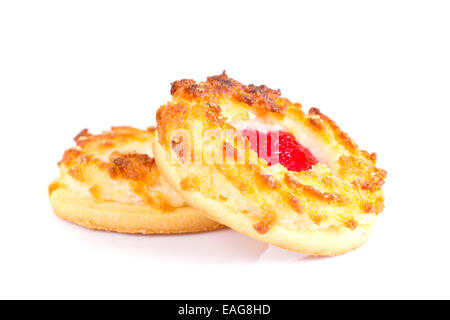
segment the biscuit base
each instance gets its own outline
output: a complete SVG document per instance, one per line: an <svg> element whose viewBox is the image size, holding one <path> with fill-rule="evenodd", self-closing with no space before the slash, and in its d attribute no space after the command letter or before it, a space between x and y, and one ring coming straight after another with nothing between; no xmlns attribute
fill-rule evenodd
<svg viewBox="0 0 450 320"><path fill-rule="evenodd" d="M51 193L50 197L50 201L56 215L63 219L90 229L125 233L152 234L171 234L186 233L210 231L223 228L223 226L205 217L199 210L188 207L184 207L176 208L170 211L165 211L146 205L136 205L113 202L106 202L96 203L91 199L74 196L68 189L62 188L58 188Z"/></svg>
<svg viewBox="0 0 450 320"><path fill-rule="evenodd" d="M313 230L296 231L276 225L266 234L260 234L255 231L248 216L238 212L234 211L220 202L206 197L198 191L187 191L180 188L180 178L175 168L168 163L165 150L159 143L154 143L154 154L159 169L164 175L166 179L173 188L193 207L203 211L209 218L229 227L236 231L261 241L266 242L285 249L305 254L320 256L331 256L343 254L356 249L366 242L375 224L361 225L353 230L345 227L337 227L325 229Z"/></svg>

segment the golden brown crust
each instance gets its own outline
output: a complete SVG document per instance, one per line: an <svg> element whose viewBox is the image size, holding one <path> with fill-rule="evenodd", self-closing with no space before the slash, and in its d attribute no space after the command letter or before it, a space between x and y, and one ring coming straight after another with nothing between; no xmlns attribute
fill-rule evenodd
<svg viewBox="0 0 450 320"><path fill-rule="evenodd" d="M288 173L285 173L285 181L287 185L294 189L299 190L300 193L306 194L310 197L314 198L322 202L326 202L329 204L333 203L338 204L345 204L349 202L347 198L340 194L333 193L323 192L311 186L300 183L297 179Z"/></svg>
<svg viewBox="0 0 450 320"><path fill-rule="evenodd" d="M113 152L109 158L111 165L109 172L111 178L115 179L120 178L133 180L138 181L151 181L158 177L159 175L154 159L150 158L148 154L144 154L132 153L124 154L117 152Z"/></svg>
<svg viewBox="0 0 450 320"><path fill-rule="evenodd" d="M378 214L383 209L383 195L381 189L387 172L375 166L376 155L360 150L355 142L330 119L316 108L312 108L308 113L304 113L300 104L291 102L287 99L282 97L280 91L270 89L265 86L243 85L223 73L200 83L190 80L175 81L172 86L173 101L160 108L157 113L157 128L160 146L164 153L165 160L172 160L172 133L182 128L193 134L195 123L201 123L203 130L217 129L224 133L223 140L224 157L234 158L245 157L245 163L207 164L196 165L190 163L170 162L174 169L172 173L180 177L186 191L186 184L191 174L208 177L218 175L260 210L249 217L259 234L269 234L271 228L284 224L288 220L297 220L292 213L299 217L299 212L304 213L311 223L317 226L319 232L328 228L345 228L349 230L359 230L366 219L364 215ZM290 172L284 168L275 170L248 148L248 143L240 144L235 142L242 138L232 124L236 121L249 121L252 113L259 119L275 125L279 125L292 134L302 143L307 145L313 142L312 149L322 161L311 170L300 172ZM206 195L206 187L201 183L182 195L198 192ZM294 226L286 226L300 229L314 227L303 218ZM188 147L197 147L200 141L190 141ZM268 220L263 212L277 212ZM216 188L216 193L220 193L220 188ZM168 172L164 172L167 178Z"/></svg>
<svg viewBox="0 0 450 320"><path fill-rule="evenodd" d="M189 208L186 204L167 183L160 173L153 158L152 147L156 128L141 130L129 127L114 127L109 131L96 135L91 135L87 129L82 130L75 138L76 146L64 152L63 159L58 163L61 173L60 177L49 185L49 195L56 213L68 220L91 228L114 231L154 233L163 233L192 232L218 229L219 224L205 218L198 209ZM101 212L106 207L115 212ZM115 226L113 216L118 219Z"/></svg>
<svg viewBox="0 0 450 320"><path fill-rule="evenodd" d="M89 229L124 233L143 234L173 234L211 231L223 228L223 226L207 218L195 209L190 207L183 206L168 212L149 206L138 206L130 204L113 202L97 202L88 198L74 196L71 191L65 188L58 188L50 197L50 201L54 209L56 215L61 218Z"/></svg>
<svg viewBox="0 0 450 320"><path fill-rule="evenodd" d="M83 129L80 133L75 136L74 140L78 146L86 150L93 150L112 149L122 144L134 141L145 141L149 139L149 137L153 136L156 129L152 126L146 130L142 130L131 127L123 126L116 126L107 131L94 135L90 134L88 129Z"/></svg>
<svg viewBox="0 0 450 320"><path fill-rule="evenodd" d="M228 77L225 72L220 75L208 77L206 82L197 84L194 80L183 79L172 83L171 93L175 99L180 98L189 100L192 99L206 99L212 103L215 98L222 98L231 99L237 102L242 102L259 112L264 113L271 112L285 114L289 101L281 97L281 90L272 90L264 85L258 86L251 84L247 86L240 83Z"/></svg>

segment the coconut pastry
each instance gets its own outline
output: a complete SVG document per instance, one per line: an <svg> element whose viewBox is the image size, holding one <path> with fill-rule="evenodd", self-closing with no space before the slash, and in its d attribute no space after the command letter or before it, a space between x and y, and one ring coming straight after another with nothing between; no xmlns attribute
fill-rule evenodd
<svg viewBox="0 0 450 320"><path fill-rule="evenodd" d="M328 117L315 107L305 112L300 104L292 102L281 96L280 90L272 90L265 86L244 85L230 78L224 73L200 83L190 80L175 81L171 87L172 101L160 108L157 113L157 141L154 145L154 153L158 167L172 187L192 206L205 212L208 217L237 231L254 238L286 249L313 255L338 255L359 247L367 240L375 224L377 215L384 209L384 198L381 188L386 176L386 171L376 167L376 154L360 150L355 142Z"/></svg>
<svg viewBox="0 0 450 320"><path fill-rule="evenodd" d="M152 147L155 135L155 129L141 130L128 127L114 127L109 131L94 136L85 129L75 137L76 146L65 151L63 158L59 163L60 175L49 187L50 201L57 215L66 220L88 228L110 231L147 234L158 233L179 233L215 230L222 226L207 218L197 209L191 208L168 184L159 171L154 161Z"/></svg>

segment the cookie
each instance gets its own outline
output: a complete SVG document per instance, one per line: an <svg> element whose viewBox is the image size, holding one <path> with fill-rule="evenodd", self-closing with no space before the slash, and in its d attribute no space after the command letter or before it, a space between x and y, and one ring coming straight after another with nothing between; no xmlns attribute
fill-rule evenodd
<svg viewBox="0 0 450 320"><path fill-rule="evenodd" d="M290 250L313 255L335 255L344 253L359 247L367 240L375 224L377 215L384 209L384 197L381 189L387 172L376 167L376 154L360 150L355 142L332 120L315 107L305 112L300 104L292 102L281 96L280 90L272 90L265 86L243 85L224 74L209 77L206 82L197 83L192 80L175 81L171 88L172 100L157 111L157 141L154 145L154 153L158 167L172 187L193 207L203 210L208 217L237 231L259 240Z"/></svg>
<svg viewBox="0 0 450 320"><path fill-rule="evenodd" d="M128 127L114 127L109 131L95 136L84 130L75 137L76 147L67 150L59 163L60 175L49 187L50 200L56 214L66 220L91 229L131 233L151 234L156 233L179 233L208 231L218 229L221 225L205 217L200 210L190 207L168 184L159 172L153 157L152 145L155 137L155 129L141 130Z"/></svg>

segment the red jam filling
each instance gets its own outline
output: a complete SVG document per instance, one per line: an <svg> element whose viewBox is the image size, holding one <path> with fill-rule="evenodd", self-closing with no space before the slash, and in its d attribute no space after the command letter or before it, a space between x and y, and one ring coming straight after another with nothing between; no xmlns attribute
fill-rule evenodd
<svg viewBox="0 0 450 320"><path fill-rule="evenodd" d="M253 151L257 152L258 156L266 160L269 165L280 164L287 168L288 170L296 172L310 170L318 161L310 151L299 143L298 143L293 135L289 133L281 131L272 131L265 133L263 133L253 129L246 129L241 132L250 141L250 147Z"/></svg>

